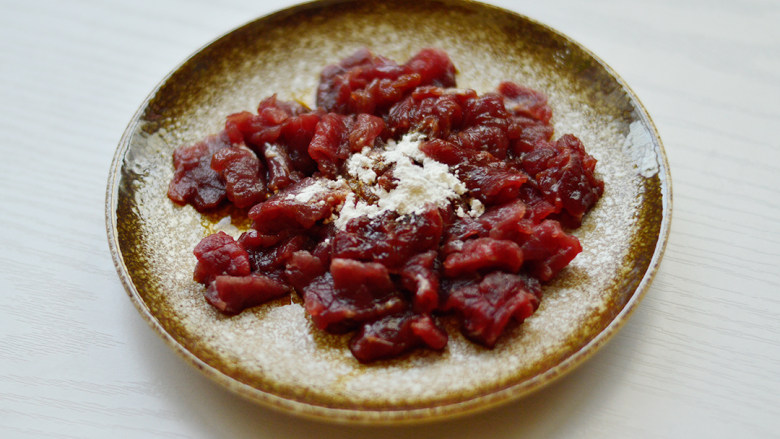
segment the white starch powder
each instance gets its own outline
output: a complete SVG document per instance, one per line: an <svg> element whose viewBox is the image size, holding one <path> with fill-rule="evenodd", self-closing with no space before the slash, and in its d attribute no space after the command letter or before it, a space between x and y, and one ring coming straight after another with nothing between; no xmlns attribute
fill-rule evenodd
<svg viewBox="0 0 780 439"><path fill-rule="evenodd" d="M353 154L346 163L347 173L365 186L366 192L375 196L378 200L375 204L371 204L349 193L335 221L336 228L343 229L350 220L364 215L373 218L387 211L394 211L404 215L423 212L426 204L431 203L439 207L446 207L451 201L459 198L467 192L466 185L450 172L447 165L427 157L419 148L424 136L418 133L405 134L399 141L392 140L380 151L365 149L358 154ZM389 191L375 184L377 177L375 169L392 166L396 186ZM468 205L469 213L460 206L457 211L458 216L480 216L485 207L477 200L471 199Z"/></svg>

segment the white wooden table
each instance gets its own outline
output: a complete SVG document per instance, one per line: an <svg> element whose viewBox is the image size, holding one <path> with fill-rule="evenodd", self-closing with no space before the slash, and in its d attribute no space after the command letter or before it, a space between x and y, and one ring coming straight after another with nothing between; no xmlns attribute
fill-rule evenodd
<svg viewBox="0 0 780 439"><path fill-rule="evenodd" d="M607 346L572 374L527 398L478 415L435 424L395 428L345 427L298 419L257 406L220 388L180 360L142 320L121 286L107 248L104 217L105 182L116 144L137 106L166 73L199 47L247 21L292 4L289 0L158 1L41 0L0 0L0 325L0 438L56 437L69 438L139 437L228 438L485 437L497 438L596 437L609 438L780 437L780 101L780 2L775 0L711 1L493 1L559 29L600 56L630 84L655 120L666 148L673 176L674 216L666 255L654 283L631 320Z"/></svg>

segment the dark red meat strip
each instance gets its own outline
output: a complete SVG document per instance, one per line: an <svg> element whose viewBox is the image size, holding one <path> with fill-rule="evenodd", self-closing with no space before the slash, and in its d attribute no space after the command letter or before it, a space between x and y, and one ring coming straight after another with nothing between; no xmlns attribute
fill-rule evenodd
<svg viewBox="0 0 780 439"><path fill-rule="evenodd" d="M316 164L312 158L308 155L308 147L315 133L316 127L320 120L321 114L315 112L301 114L288 118L283 125L281 135L282 142L286 147L286 151L293 166L298 171L305 175L311 175L316 169Z"/></svg>

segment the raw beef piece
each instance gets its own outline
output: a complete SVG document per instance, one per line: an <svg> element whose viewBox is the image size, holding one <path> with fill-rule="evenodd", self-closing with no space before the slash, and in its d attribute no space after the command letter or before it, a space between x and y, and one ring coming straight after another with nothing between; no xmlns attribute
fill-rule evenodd
<svg viewBox="0 0 780 439"><path fill-rule="evenodd" d="M450 290L444 309L454 311L459 317L463 334L471 340L489 347L493 347L509 322L513 320L520 322L532 315L538 305L541 293L540 283L534 279L519 275L500 272L493 272L480 279L474 279L455 283Z"/></svg>
<svg viewBox="0 0 780 439"><path fill-rule="evenodd" d="M349 343L350 350L359 361L365 363L387 358L391 358L418 347L427 347L437 350L443 349L446 345L448 338L446 332L439 328L429 315L418 314L408 311L403 313L391 315L363 325Z"/></svg>
<svg viewBox="0 0 780 439"><path fill-rule="evenodd" d="M246 276L234 276L222 275L218 276L209 285L204 296L210 304L225 314L236 314L247 308L259 305L273 299L283 296L289 292L289 287L283 283L267 276L253 274Z"/></svg>
<svg viewBox="0 0 780 439"><path fill-rule="evenodd" d="M254 152L243 146L235 146L218 150L212 157L211 166L225 180L227 197L236 207L243 208L250 207L266 198L266 187L264 173L264 167L257 157Z"/></svg>
<svg viewBox="0 0 780 439"><path fill-rule="evenodd" d="M342 204L346 197L348 188L343 185L333 185L327 181L308 177L283 191L276 194L267 200L254 206L249 212L248 217L254 221L254 228L264 234L272 234L287 230L305 230L311 228L319 221L330 217L338 206Z"/></svg>
<svg viewBox="0 0 780 439"><path fill-rule="evenodd" d="M334 258L329 272L311 282L303 291L305 308L318 328L335 333L345 332L354 329L362 322L374 320L402 310L406 307L403 297L395 288L385 267L381 264Z"/></svg>
<svg viewBox="0 0 780 439"><path fill-rule="evenodd" d="M216 171L211 168L212 155L219 150L230 146L226 134L208 136L202 141L190 146L180 146L173 152L173 160L175 171L167 192L169 198L179 205L190 204L199 212L204 212L219 206L224 200L226 196L225 182Z"/></svg>
<svg viewBox="0 0 780 439"><path fill-rule="evenodd" d="M198 261L194 272L194 280L205 285L209 285L218 275L244 276L249 275L251 271L249 256L245 250L229 235L224 232L218 232L202 239L196 246L193 251Z"/></svg>

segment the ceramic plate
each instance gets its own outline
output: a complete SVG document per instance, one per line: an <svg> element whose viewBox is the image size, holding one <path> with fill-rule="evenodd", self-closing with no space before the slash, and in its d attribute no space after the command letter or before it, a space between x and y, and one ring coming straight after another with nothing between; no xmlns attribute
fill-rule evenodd
<svg viewBox="0 0 780 439"><path fill-rule="evenodd" d="M568 372L595 352L626 320L650 284L665 246L671 214L671 187L667 162L655 127L634 94L614 72L584 48L554 30L515 13L480 4L457 1L414 0L410 1L326 1L305 4L267 16L237 29L200 50L164 79L137 112L120 142L110 173L106 207L109 242L120 278L141 314L176 352L215 381L255 401L296 414L335 421L373 423L414 422L458 415L486 408L528 394ZM457 86L487 92L508 79L547 93L554 111L555 136L573 132L598 161L597 171L605 182L605 194L576 233L585 249L545 290L539 310L523 324L511 328L491 351L469 342L447 321L450 342L443 353L420 351L396 360L361 366L347 349L348 336L326 335L313 327L297 297L278 300L229 318L218 313L203 299L203 287L191 280L194 264L193 247L221 221L223 225L237 218L224 211L204 217L189 207L176 207L165 195L173 171L170 153L179 145L192 143L222 128L226 114L254 109L260 100L274 93L284 100L296 99L312 105L320 69L364 47L402 62L424 46L446 49L458 69Z"/></svg>

